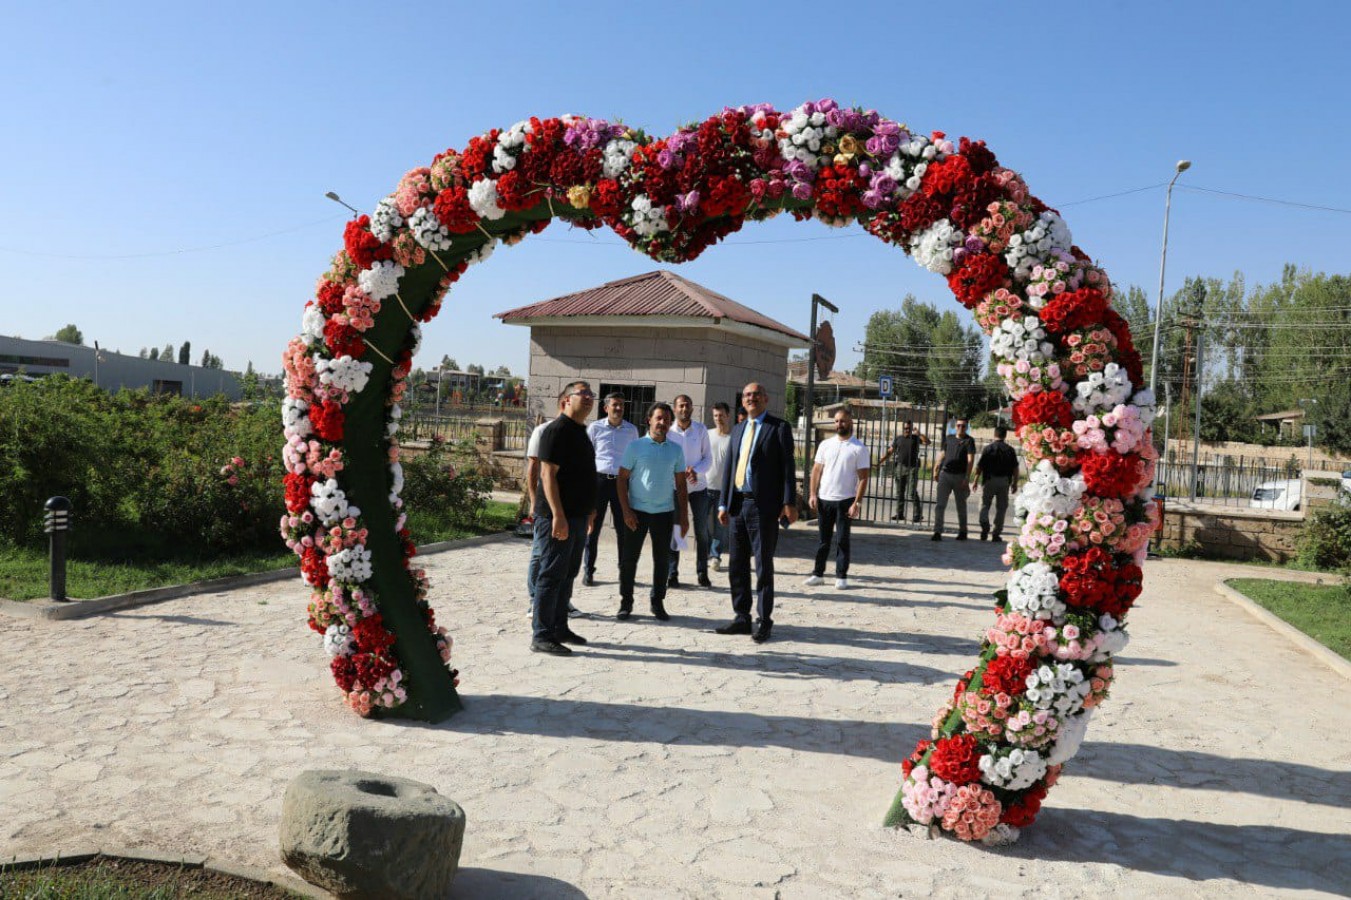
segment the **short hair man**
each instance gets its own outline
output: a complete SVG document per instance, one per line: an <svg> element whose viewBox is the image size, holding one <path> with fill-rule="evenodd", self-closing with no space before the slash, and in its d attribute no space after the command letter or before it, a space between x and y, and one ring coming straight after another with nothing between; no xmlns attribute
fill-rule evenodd
<svg viewBox="0 0 1351 900"><path fill-rule="evenodd" d="M1008 430L1002 423L994 427L995 439L983 449L976 464L976 481L982 485L982 501L979 513L979 522L981 530L980 540L985 541L988 537L996 542L1000 540L1008 506L1010 491L1017 488L1019 465L1017 453L1006 441ZM992 533L990 528L989 512L993 500L996 507Z"/></svg>
<svg viewBox="0 0 1351 900"><path fill-rule="evenodd" d="M967 434L968 420L963 417L956 420L954 434L944 436L942 457L935 468L933 477L937 485L934 531L931 540L940 542L944 527L946 507L950 496L956 494L957 500L958 533L955 538L960 541L967 540L967 502L970 492L970 481L975 452L974 440Z"/></svg>
<svg viewBox="0 0 1351 900"><path fill-rule="evenodd" d="M721 635L750 634L757 644L770 640L774 599L774 558L779 532L778 521L781 516L791 523L797 520L797 484L792 430L787 422L767 413L768 393L761 384L752 382L743 389L742 398L748 418L731 430L731 456L723 478L723 497L719 506L719 522L730 526L729 581L735 620L715 630ZM755 561L758 623L751 627L751 559Z"/></svg>
<svg viewBox="0 0 1351 900"><path fill-rule="evenodd" d="M544 542L535 587L532 651L558 656L572 655L568 644L585 644L586 640L570 630L567 619L574 581L579 572L587 530L594 516L595 492L595 453L584 426L594 405L594 394L586 381L576 381L564 388L559 398L564 410L542 433L540 444L541 490L535 505L535 534Z"/></svg>
<svg viewBox="0 0 1351 900"><path fill-rule="evenodd" d="M540 472L539 447L543 432L553 419L545 419L541 415L541 420L533 430L527 442L525 480L529 514L533 517L539 491ZM544 542L532 528L532 544L530 558L527 569L527 588L529 607L532 611L540 557L543 550ZM581 611L569 603L569 616L579 616ZM565 404L564 400L560 398L557 403L557 413L562 414Z"/></svg>
<svg viewBox="0 0 1351 900"><path fill-rule="evenodd" d="M675 421L669 432L669 438L683 448L685 461L687 488L690 510L689 516L695 536L697 584L702 587L713 587L708 575L708 560L710 540L708 525L709 483L706 477L712 462L710 437L706 425L692 419L693 403L689 395L682 394L675 397L674 408ZM679 587L679 552L672 551L670 558L669 587Z"/></svg>
<svg viewBox="0 0 1351 900"><path fill-rule="evenodd" d="M891 518L895 521L905 521L907 492L912 505L912 522L917 523L922 520L922 509L917 487L919 479L920 455L920 446L930 444L928 436L914 430L913 423L908 420L902 423L901 432L893 438L891 445L878 462L879 467L895 456L896 513Z"/></svg>
<svg viewBox="0 0 1351 900"><path fill-rule="evenodd" d="M721 569L721 554L727 543L727 528L718 521L718 508L722 501L722 483L729 455L731 428L731 410L729 404L719 401L712 406L713 429L709 431L709 438L712 461L707 474L708 488L708 517L710 538L708 564L715 569Z"/></svg>
<svg viewBox="0 0 1351 900"><path fill-rule="evenodd" d="M620 582L621 603L615 618L626 621L632 613L637 564L647 536L651 534L653 567L652 585L649 596L651 612L656 619L664 621L670 618L663 604L667 592L673 527L678 523L684 535L689 529L686 465L684 452L680 445L668 439L675 413L667 403L658 402L649 407L647 435L629 444L625 451L616 485L626 529L621 557Z"/></svg>
<svg viewBox="0 0 1351 900"><path fill-rule="evenodd" d="M818 447L811 475L809 504L818 514L819 541L813 573L806 581L807 586L821 585L824 580L825 568L834 534L836 546L835 587L842 590L848 587L847 577L850 561L850 544L851 520L857 518L870 473L870 454L867 447L853 435L853 420L850 411L842 408L834 414L835 436L822 442Z"/></svg>
<svg viewBox="0 0 1351 900"><path fill-rule="evenodd" d="M615 532L617 548L622 551L624 537L621 530L621 510L617 497L616 484L621 460L626 446L639 437L637 427L624 419L625 401L622 393L612 392L605 397L604 408L606 416L587 425L587 434L595 449L597 477L596 488L596 517L587 538L583 559L583 585L594 586L599 537L608 508Z"/></svg>

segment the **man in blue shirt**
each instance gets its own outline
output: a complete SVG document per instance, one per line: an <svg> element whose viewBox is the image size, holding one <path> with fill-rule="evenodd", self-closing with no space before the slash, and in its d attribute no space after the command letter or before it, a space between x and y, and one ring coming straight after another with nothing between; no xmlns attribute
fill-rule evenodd
<svg viewBox="0 0 1351 900"><path fill-rule="evenodd" d="M670 618L663 605L667 589L673 525L677 520L683 536L689 531L686 467L683 447L667 439L675 415L668 403L653 403L648 414L648 435L629 444L625 450L616 482L618 499L626 527L620 565L621 604L615 618L625 620L631 616L637 565L647 534L652 536L653 575L650 600L653 617L664 621Z"/></svg>
<svg viewBox="0 0 1351 900"><path fill-rule="evenodd" d="M624 419L625 403L622 393L612 392L606 396L604 406L606 417L590 423L586 430L595 450L596 466L596 515L592 529L587 537L583 562L583 585L593 587L600 532L608 509L615 530L617 545L622 550L624 539L620 524L621 510L617 501L616 484L620 463L627 446L639 437L637 427Z"/></svg>

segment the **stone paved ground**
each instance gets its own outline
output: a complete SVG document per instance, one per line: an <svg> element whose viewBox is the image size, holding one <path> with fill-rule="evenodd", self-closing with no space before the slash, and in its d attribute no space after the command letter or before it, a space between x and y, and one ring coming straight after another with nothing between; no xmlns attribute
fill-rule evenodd
<svg viewBox="0 0 1351 900"><path fill-rule="evenodd" d="M304 588L291 583L193 597L77 622L0 620L6 663L0 670L0 857L91 843L199 852L276 870L279 805L288 780L306 768L359 767L427 781L463 804L470 824L454 897L703 897L1307 896L1351 893L1351 685L1212 592L1211 585L1239 568L1183 561L1152 562L1114 692L1037 823L1016 846L999 850L917 839L878 827L907 754L976 651L1002 567L991 544L930 543L920 535L877 528L857 531L854 590L803 589L809 538L800 526L785 536L776 638L765 646L709 633L729 613L725 590L672 592L673 621L582 619L574 624L593 644L570 660L529 654L522 580L526 543L486 544L429 557L440 619L453 627L467 710L440 726L359 721L338 703L319 643L303 626ZM578 590L578 606L609 614L617 602L613 584Z"/></svg>

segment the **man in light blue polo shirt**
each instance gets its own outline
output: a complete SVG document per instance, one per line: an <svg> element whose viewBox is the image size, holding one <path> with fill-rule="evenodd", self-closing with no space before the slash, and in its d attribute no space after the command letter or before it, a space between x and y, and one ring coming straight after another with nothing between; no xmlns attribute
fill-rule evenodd
<svg viewBox="0 0 1351 900"><path fill-rule="evenodd" d="M682 447L667 438L675 416L670 405L658 401L648 411L648 435L632 442L625 448L616 483L618 497L626 527L620 564L621 604L615 618L626 621L632 613L637 563L648 533L652 538L653 576L650 597L652 616L663 621L670 618L664 607L668 577L673 525L678 522L683 536L689 528L685 455Z"/></svg>

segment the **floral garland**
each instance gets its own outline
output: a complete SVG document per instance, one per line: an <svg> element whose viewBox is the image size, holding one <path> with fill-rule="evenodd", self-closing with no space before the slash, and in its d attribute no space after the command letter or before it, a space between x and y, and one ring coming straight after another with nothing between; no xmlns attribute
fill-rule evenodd
<svg viewBox="0 0 1351 900"><path fill-rule="evenodd" d="M1140 561L1157 512L1148 496L1154 462L1150 433L1154 409L1126 323L1111 307L1113 288L1105 273L1074 245L1067 225L981 142L920 133L876 113L821 99L783 113L766 104L731 108L660 139L620 124L573 116L529 120L483 134L406 174L372 213L347 223L343 245L303 313L302 331L285 352L286 508L281 529L313 591L310 626L322 633L337 682L356 711L397 710L414 691L385 624L387 599L372 587L372 573L400 562L406 569L414 552L399 499L398 405L416 347L416 324L435 317L450 286L501 242L511 245L560 217L583 229L607 226L647 257L666 262L686 262L744 225L785 212L838 227L856 223L941 276L991 337L995 365L1014 401L1014 423L1034 469L1017 498L1022 530L1004 556L1012 571L977 666L962 679L932 733L903 764L903 784L886 822L933 827L964 840L1007 841L1035 819L1041 802L1082 740L1089 716L1111 686L1113 654L1125 646L1124 621L1140 589ZM347 409L384 365L389 371L385 429L389 493L404 559L373 558L361 511L348 500ZM426 605L426 575L410 568L413 592L444 661L451 642ZM408 339L396 355L370 342L370 334L391 316L405 323Z"/></svg>

